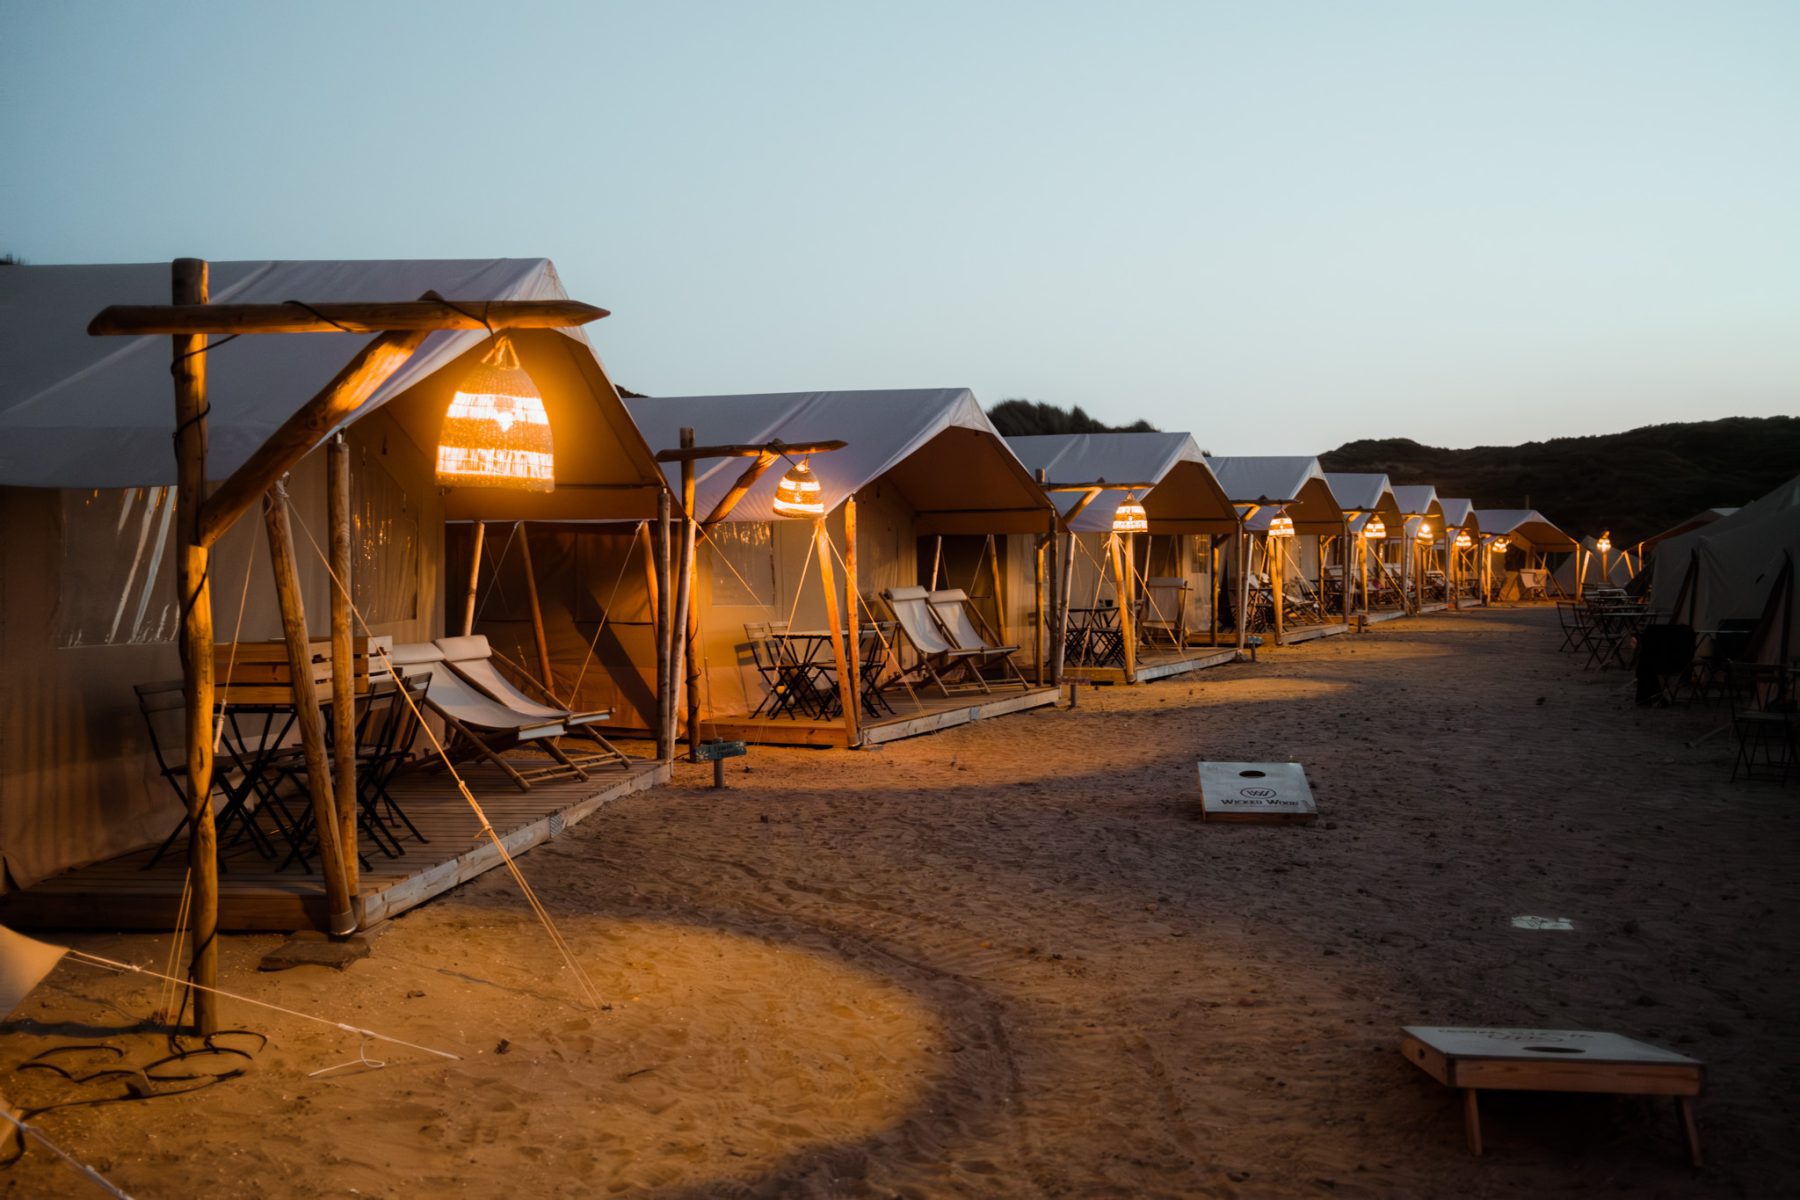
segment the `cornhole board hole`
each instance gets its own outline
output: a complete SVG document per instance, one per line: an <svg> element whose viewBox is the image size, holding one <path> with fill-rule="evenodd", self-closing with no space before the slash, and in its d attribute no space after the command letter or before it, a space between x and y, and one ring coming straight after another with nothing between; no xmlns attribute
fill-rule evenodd
<svg viewBox="0 0 1800 1200"><path fill-rule="evenodd" d="M1704 1063L1618 1034L1597 1031L1448 1027L1403 1027L1401 1050L1406 1059L1446 1086L1463 1089L1465 1125L1469 1148L1477 1157L1483 1152L1477 1094L1482 1089L1672 1096L1676 1100L1691 1160L1695 1167L1703 1165L1692 1103L1704 1084Z"/></svg>
<svg viewBox="0 0 1800 1200"><path fill-rule="evenodd" d="M1203 761L1198 764L1203 820L1254 823L1306 823L1317 818L1316 806L1302 767L1299 763L1244 763Z"/></svg>

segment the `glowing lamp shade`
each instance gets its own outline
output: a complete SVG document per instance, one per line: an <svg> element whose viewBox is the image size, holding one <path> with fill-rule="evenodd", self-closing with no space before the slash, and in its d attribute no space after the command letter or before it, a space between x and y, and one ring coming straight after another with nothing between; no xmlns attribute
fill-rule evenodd
<svg viewBox="0 0 1800 1200"><path fill-rule="evenodd" d="M1460 550L1465 550L1470 549L1473 545L1473 539L1467 531L1460 531L1455 540L1455 547Z"/></svg>
<svg viewBox="0 0 1800 1200"><path fill-rule="evenodd" d="M777 515L794 518L819 517L824 516L824 509L821 484L803 459L784 474L779 483L772 507Z"/></svg>
<svg viewBox="0 0 1800 1200"><path fill-rule="evenodd" d="M1490 545L1490 551L1494 553L1502 553L1506 551L1510 544L1509 538L1502 536L1494 539Z"/></svg>
<svg viewBox="0 0 1800 1200"><path fill-rule="evenodd" d="M1365 524L1363 530L1363 535L1366 539L1373 540L1385 539L1387 535L1386 526L1379 516L1371 516Z"/></svg>
<svg viewBox="0 0 1800 1200"><path fill-rule="evenodd" d="M1596 550L1602 553L1606 553L1610 551L1611 547L1610 536L1610 531L1604 531L1596 543Z"/></svg>
<svg viewBox="0 0 1800 1200"><path fill-rule="evenodd" d="M501 336L476 368L461 382L448 407L440 435L435 474L439 486L494 487L546 492L554 491L554 461L551 428L542 397L530 376L521 366L509 338Z"/></svg>
<svg viewBox="0 0 1800 1200"><path fill-rule="evenodd" d="M1293 519L1284 513L1271 519L1267 533L1270 538L1291 538L1295 536L1295 527Z"/></svg>
<svg viewBox="0 0 1800 1200"><path fill-rule="evenodd" d="M1147 514L1144 506L1129 494L1126 500L1115 511L1112 527L1114 533L1135 533L1147 531Z"/></svg>
<svg viewBox="0 0 1800 1200"><path fill-rule="evenodd" d="M1416 534L1416 539L1421 542L1430 542L1433 538L1432 528L1429 522L1421 522L1418 530Z"/></svg>

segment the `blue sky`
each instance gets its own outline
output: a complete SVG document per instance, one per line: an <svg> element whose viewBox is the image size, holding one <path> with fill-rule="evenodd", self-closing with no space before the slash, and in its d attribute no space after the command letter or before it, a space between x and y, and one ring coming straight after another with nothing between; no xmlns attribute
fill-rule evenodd
<svg viewBox="0 0 1800 1200"><path fill-rule="evenodd" d="M1612 431L1652 422L1800 412L1800 3L1690 3L786 4L100 3L0 0L0 247L33 261L549 255L572 293L615 312L591 332L619 382L652 393L970 385L987 404L1018 395L1191 431L1215 453L1315 453L1357 436L1401 436L1453 447Z"/></svg>

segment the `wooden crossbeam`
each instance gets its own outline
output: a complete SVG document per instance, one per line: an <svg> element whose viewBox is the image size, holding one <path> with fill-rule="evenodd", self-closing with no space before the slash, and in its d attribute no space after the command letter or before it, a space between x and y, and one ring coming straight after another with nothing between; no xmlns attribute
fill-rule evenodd
<svg viewBox="0 0 1800 1200"><path fill-rule="evenodd" d="M1156 483L1138 482L1114 482L1102 479L1084 483L1060 483L1043 485L1043 490L1054 493L1059 492L1083 492L1099 489L1110 490L1149 491L1156 487Z"/></svg>
<svg viewBox="0 0 1800 1200"><path fill-rule="evenodd" d="M660 451L654 456L657 462L681 462L709 458L756 457L766 454L796 454L802 456L833 451L844 448L848 442L837 440L789 444L778 440L759 444L736 444L684 447Z"/></svg>
<svg viewBox="0 0 1800 1200"><path fill-rule="evenodd" d="M161 305L157 306L115 305L103 309L88 325L88 334L96 336L312 333L558 328L583 325L610 315L607 310L570 300L527 301L439 300L426 301L314 303Z"/></svg>

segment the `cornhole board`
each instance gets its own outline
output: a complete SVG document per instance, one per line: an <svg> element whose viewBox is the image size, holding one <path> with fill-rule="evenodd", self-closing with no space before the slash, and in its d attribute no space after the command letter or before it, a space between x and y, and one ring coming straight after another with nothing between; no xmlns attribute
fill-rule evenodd
<svg viewBox="0 0 1800 1200"><path fill-rule="evenodd" d="M1254 823L1306 823L1317 818L1316 806L1302 766L1297 763L1202 762L1198 764L1203 820Z"/></svg>
<svg viewBox="0 0 1800 1200"><path fill-rule="evenodd" d="M1703 1062L1617 1034L1597 1031L1451 1027L1403 1027L1401 1051L1407 1060L1446 1086L1463 1089L1466 1137L1472 1154L1483 1153L1477 1094L1482 1089L1658 1095L1675 1097L1693 1166L1703 1165L1692 1103L1704 1084Z"/></svg>

